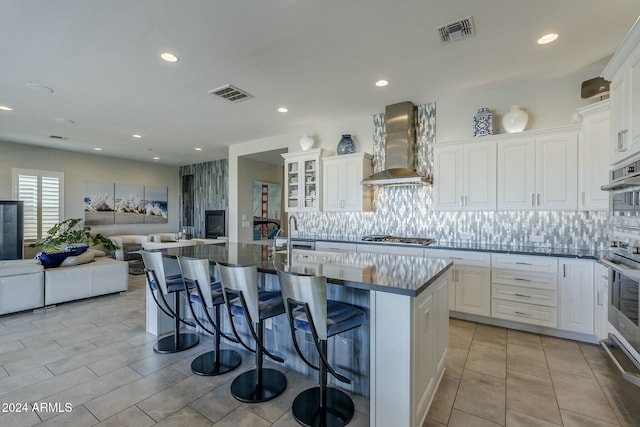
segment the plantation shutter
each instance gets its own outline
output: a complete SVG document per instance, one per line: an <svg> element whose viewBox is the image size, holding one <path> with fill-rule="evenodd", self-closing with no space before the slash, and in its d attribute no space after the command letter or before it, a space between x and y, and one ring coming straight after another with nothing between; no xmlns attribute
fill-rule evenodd
<svg viewBox="0 0 640 427"><path fill-rule="evenodd" d="M24 202L24 242L33 242L41 239L51 227L62 220L63 214L62 210L63 202L63 174L59 172L54 172L14 169L14 198Z"/></svg>

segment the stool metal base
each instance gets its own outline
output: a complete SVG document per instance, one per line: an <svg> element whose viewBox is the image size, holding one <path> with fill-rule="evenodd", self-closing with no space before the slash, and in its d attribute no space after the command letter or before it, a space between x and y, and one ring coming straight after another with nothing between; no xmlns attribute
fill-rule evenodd
<svg viewBox="0 0 640 427"><path fill-rule="evenodd" d="M305 426L316 427L340 427L349 423L353 417L354 413L354 405L350 397L344 392L338 389L331 387L327 387L327 406L325 412L320 409L320 387L315 387L304 391L295 398L292 407L292 412L296 421Z"/></svg>
<svg viewBox="0 0 640 427"><path fill-rule="evenodd" d="M175 343L175 339L174 335L167 336L157 341L157 342L154 346L154 351L158 353L174 353L186 350L193 347L198 344L199 340L198 334L188 333L180 333L179 338L179 344L177 349Z"/></svg>
<svg viewBox="0 0 640 427"><path fill-rule="evenodd" d="M263 370L263 384L260 388L256 383L256 370L254 369L243 373L234 379L231 385L231 394L238 400L247 403L257 403L270 400L281 394L285 389L287 385L287 380L284 374L274 369L264 369Z"/></svg>
<svg viewBox="0 0 640 427"><path fill-rule="evenodd" d="M226 373L238 367L242 361L242 357L237 351L231 350L219 350L218 359L217 363L216 363L214 351L210 351L200 355L193 360L191 364L191 369L194 374L205 376L214 376Z"/></svg>

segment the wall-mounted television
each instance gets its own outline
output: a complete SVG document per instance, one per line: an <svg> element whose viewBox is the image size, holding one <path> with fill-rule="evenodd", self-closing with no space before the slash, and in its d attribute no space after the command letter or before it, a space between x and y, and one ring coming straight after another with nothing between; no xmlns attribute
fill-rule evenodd
<svg viewBox="0 0 640 427"><path fill-rule="evenodd" d="M0 201L0 260L9 260L22 259L24 249L23 240L24 214L22 201Z"/></svg>

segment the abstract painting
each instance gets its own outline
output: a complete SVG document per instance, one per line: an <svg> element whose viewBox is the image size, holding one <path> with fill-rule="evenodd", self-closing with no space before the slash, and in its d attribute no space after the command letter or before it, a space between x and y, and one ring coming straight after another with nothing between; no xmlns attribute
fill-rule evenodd
<svg viewBox="0 0 640 427"><path fill-rule="evenodd" d="M144 223L167 223L168 221L167 213L168 197L168 187L148 186L144 186Z"/></svg>
<svg viewBox="0 0 640 427"><path fill-rule="evenodd" d="M84 216L86 225L105 225L114 224L115 219L114 216L115 203L114 196L114 183L86 181L84 191Z"/></svg>

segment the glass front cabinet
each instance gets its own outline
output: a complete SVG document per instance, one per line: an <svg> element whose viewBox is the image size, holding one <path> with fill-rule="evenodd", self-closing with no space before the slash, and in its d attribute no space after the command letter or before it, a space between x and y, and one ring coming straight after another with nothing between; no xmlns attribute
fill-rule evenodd
<svg viewBox="0 0 640 427"><path fill-rule="evenodd" d="M321 148L307 151L289 153L281 154L285 161L284 167L285 173L285 212L317 212L321 210L322 206L322 169L321 158L323 150Z"/></svg>

